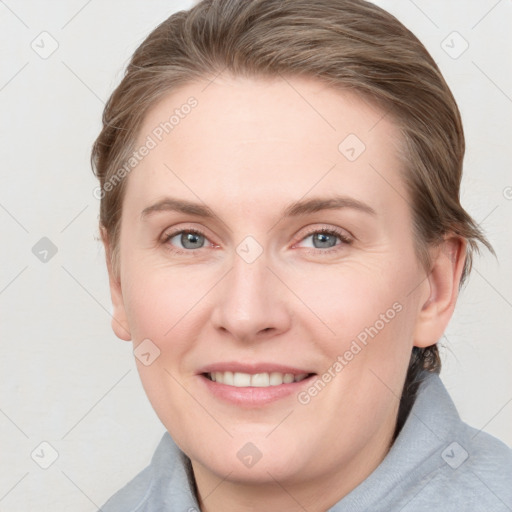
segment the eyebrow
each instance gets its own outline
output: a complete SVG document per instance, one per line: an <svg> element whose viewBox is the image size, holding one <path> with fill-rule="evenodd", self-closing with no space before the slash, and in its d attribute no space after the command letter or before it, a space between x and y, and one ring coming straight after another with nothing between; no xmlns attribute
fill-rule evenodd
<svg viewBox="0 0 512 512"><path fill-rule="evenodd" d="M324 210L348 208L357 210L372 215L376 215L375 210L370 206L360 201L350 197L342 196L325 199L321 198L314 198L306 200L301 200L292 203L285 208L281 217L294 217L313 213ZM185 200L167 197L144 209L141 213L141 218L143 219L153 213L167 211L172 211L207 218L212 218L217 217L207 205L192 202Z"/></svg>
<svg viewBox="0 0 512 512"><path fill-rule="evenodd" d="M376 215L376 211L370 206L363 202L353 198L345 196L336 196L336 197L324 199L322 198L314 198L307 200L303 200L295 202L290 205L284 210L283 215L285 217L289 217L309 214L324 210L348 208L358 210L372 215Z"/></svg>
<svg viewBox="0 0 512 512"><path fill-rule="evenodd" d="M184 200L167 197L144 209L141 213L141 219L153 213L165 211L173 211L207 218L211 218L215 217L213 211L205 205Z"/></svg>

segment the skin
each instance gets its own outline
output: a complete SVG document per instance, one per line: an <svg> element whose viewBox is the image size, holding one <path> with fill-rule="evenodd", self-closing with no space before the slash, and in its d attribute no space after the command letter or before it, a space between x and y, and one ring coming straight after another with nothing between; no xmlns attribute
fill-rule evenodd
<svg viewBox="0 0 512 512"><path fill-rule="evenodd" d="M139 144L192 95L199 103L129 174L122 212L119 273L109 269L113 306L113 329L121 339L132 340L135 348L148 337L160 350L160 356L148 367L137 361L141 380L153 407L178 445L191 458L202 511L324 511L350 492L378 466L391 446L400 397L412 346L430 346L440 338L453 311L465 253L463 241L451 236L431 251L432 269L427 274L414 251L411 215L397 154L401 136L391 120L352 93L336 91L313 79L250 79L219 77L214 81L188 85L172 92L150 110L139 133ZM351 342L397 302L402 310L305 406L293 395L260 407L241 407L211 396L197 372L204 365L220 361L269 362L289 365L322 375L351 346ZM287 217L282 213L291 203L315 198L325 200L339 195L367 204L374 214L349 207L329 209ZM141 215L142 211L168 196L211 208L212 218L166 210ZM366 150L352 163L337 148L348 134L355 134L365 143ZM202 248L184 249L175 233L193 228L204 233L206 240ZM235 251L248 234L261 246L262 254L250 264ZM334 247L315 248L312 232L333 228L351 241L345 242L333 235ZM253 467L247 468L236 455L250 441L263 455ZM112 248L104 232L108 263Z"/></svg>

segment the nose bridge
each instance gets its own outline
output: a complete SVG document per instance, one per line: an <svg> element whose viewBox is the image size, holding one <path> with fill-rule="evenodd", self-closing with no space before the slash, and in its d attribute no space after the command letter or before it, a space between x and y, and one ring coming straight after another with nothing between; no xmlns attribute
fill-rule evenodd
<svg viewBox="0 0 512 512"><path fill-rule="evenodd" d="M267 267L268 259L264 253L254 259L246 258L239 247L234 257L231 271L227 274L222 286L219 290L219 295L213 316L213 320L216 328L229 332L233 336L241 340L250 340L265 333L277 333L286 330L289 326L290 317L287 310L283 295L277 288L279 284ZM249 246L249 253L254 249ZM247 249L242 242L241 247Z"/></svg>

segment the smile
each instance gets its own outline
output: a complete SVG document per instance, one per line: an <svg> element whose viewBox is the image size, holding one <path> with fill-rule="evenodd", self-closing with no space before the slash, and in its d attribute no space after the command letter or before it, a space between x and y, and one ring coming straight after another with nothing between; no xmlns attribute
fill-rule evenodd
<svg viewBox="0 0 512 512"><path fill-rule="evenodd" d="M215 397L223 402L227 402L238 407L248 408L261 407L271 403L292 397L305 388L317 374L311 373L309 368L299 365L295 366L281 365L274 362L252 362L228 361L212 363L199 369L198 374L204 390L211 396Z"/></svg>
<svg viewBox="0 0 512 512"><path fill-rule="evenodd" d="M307 378L311 374L303 373L299 374L275 372L267 373L266 372L253 374L240 372L222 371L216 371L205 374L208 379L217 383L240 388L247 387L265 387L278 386L284 384L290 384L295 382L299 382Z"/></svg>

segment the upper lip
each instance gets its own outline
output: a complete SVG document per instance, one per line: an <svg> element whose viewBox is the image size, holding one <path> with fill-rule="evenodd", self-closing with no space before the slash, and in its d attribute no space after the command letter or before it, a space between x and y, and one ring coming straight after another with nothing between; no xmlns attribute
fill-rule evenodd
<svg viewBox="0 0 512 512"><path fill-rule="evenodd" d="M225 372L229 371L235 373L235 372L253 374L264 373L270 373L275 372L284 374L289 373L295 375L307 374L314 373L306 369L273 363L261 362L248 363L232 362L220 362L207 365L201 368L198 373L203 374L215 372Z"/></svg>

